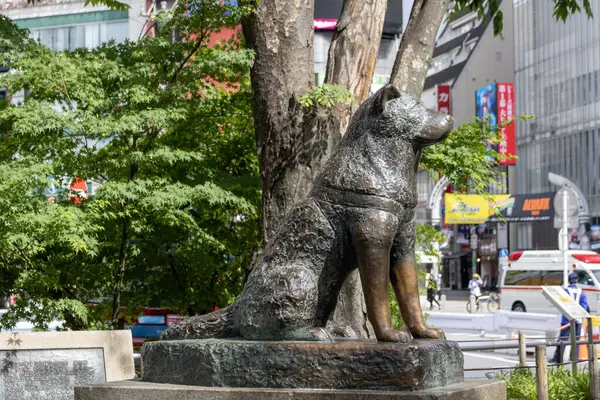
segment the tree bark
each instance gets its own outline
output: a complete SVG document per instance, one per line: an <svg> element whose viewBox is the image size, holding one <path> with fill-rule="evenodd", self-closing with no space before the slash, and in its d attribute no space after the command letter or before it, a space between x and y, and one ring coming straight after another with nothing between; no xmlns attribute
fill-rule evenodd
<svg viewBox="0 0 600 400"><path fill-rule="evenodd" d="M329 153L322 151L309 154L314 137L310 137L311 131L306 132L303 125L304 113L298 100L301 95L311 90L314 85L313 25L314 11L314 0L260 0L254 14L241 22L248 46L255 51L255 58L251 73L254 118L261 179L263 203L263 219L265 240L269 239L287 211L309 191L311 182Z"/></svg>
<svg viewBox="0 0 600 400"><path fill-rule="evenodd" d="M121 330L125 328L123 319L119 319L121 307L121 297L122 289L124 284L128 253L129 239L129 235L130 217L125 217L121 220L123 221L120 244L119 257L117 270L115 276L115 286L113 292L113 310L112 321L113 329L117 329ZM138 170L138 166L134 164L130 168L128 179L129 183L133 180ZM137 141L135 138L133 142L133 147L135 147Z"/></svg>
<svg viewBox="0 0 600 400"><path fill-rule="evenodd" d="M113 308L112 323L113 329L123 329L124 327L120 321L121 297L121 293L124 281L126 266L126 261L128 249L129 229L129 219L125 218L123 221L122 234L120 247L118 268L117 269L115 279L115 286L113 294Z"/></svg>
<svg viewBox="0 0 600 400"><path fill-rule="evenodd" d="M443 18L447 11L450 0L415 0L407 26L404 32L391 74L390 82L401 91L407 92L415 97L420 98L434 49L436 37Z"/></svg>
<svg viewBox="0 0 600 400"><path fill-rule="evenodd" d="M374 74L387 5L387 0L346 0L343 4L342 12L336 26L329 50L325 82L345 86L355 97L359 104L367 99Z"/></svg>

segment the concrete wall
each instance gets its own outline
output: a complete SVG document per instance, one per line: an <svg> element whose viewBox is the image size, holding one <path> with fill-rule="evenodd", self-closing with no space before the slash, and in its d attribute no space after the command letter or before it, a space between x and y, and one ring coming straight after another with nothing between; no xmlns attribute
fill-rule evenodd
<svg viewBox="0 0 600 400"><path fill-rule="evenodd" d="M504 15L503 38L493 36L493 26L488 26L472 53L466 65L452 88L452 113L456 120L455 126L471 120L475 114L475 90L494 82L514 82L513 6L511 1L504 1L500 8Z"/></svg>

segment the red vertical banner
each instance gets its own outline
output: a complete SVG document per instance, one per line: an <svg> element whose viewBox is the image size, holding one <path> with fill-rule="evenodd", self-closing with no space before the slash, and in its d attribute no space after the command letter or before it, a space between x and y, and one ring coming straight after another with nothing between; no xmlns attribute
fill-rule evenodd
<svg viewBox="0 0 600 400"><path fill-rule="evenodd" d="M502 165L516 165L516 158L512 157L516 155L515 121L514 94L514 83L497 83L497 106L498 124L503 123L508 120L511 121L510 124L506 125L501 128L501 141L498 146L498 153L504 156L498 163Z"/></svg>
<svg viewBox="0 0 600 400"><path fill-rule="evenodd" d="M437 110L447 114L451 114L451 85L437 85L436 89L437 95Z"/></svg>

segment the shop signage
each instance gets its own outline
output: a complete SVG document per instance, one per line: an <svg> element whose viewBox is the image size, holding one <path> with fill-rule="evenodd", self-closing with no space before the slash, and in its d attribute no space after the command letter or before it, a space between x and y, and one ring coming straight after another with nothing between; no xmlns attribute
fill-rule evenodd
<svg viewBox="0 0 600 400"><path fill-rule="evenodd" d="M437 110L447 114L451 114L451 85L437 85Z"/></svg>
<svg viewBox="0 0 600 400"><path fill-rule="evenodd" d="M554 193L548 193L521 195L511 195L508 199L504 201L503 206L499 211L500 216L495 213L491 215L489 221L494 222L500 221L513 222L520 222L543 221L551 220L554 216L554 211L553 200Z"/></svg>
<svg viewBox="0 0 600 400"><path fill-rule="evenodd" d="M445 198L446 209L445 224L480 224L486 222L526 222L551 220L554 216L554 209L552 199L555 193L548 193L525 195L491 195L486 197L479 195L452 194L446 193Z"/></svg>
<svg viewBox="0 0 600 400"><path fill-rule="evenodd" d="M516 165L516 156L515 122L514 97L514 83L497 83L498 109L499 122L510 121L510 123L501 127L500 131L501 135L501 140L498 146L498 152L504 157L500 159L499 164L504 165Z"/></svg>
<svg viewBox="0 0 600 400"><path fill-rule="evenodd" d="M313 22L313 29L316 30L334 30L337 24L337 20L335 19L314 19Z"/></svg>
<svg viewBox="0 0 600 400"><path fill-rule="evenodd" d="M487 197L479 195L457 194L445 193L445 200L446 209L445 218L445 224L481 224L487 221L495 212L495 207L503 204L511 196L507 194L503 195L491 195Z"/></svg>

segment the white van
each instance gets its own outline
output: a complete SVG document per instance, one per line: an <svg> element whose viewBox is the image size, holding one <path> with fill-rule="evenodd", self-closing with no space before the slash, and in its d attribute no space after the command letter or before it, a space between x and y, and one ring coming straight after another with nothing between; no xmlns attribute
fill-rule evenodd
<svg viewBox="0 0 600 400"><path fill-rule="evenodd" d="M500 283L500 308L504 310L525 312L557 314L558 310L543 296L541 286L548 285L563 286L564 257L562 251L555 250L553 251L518 251L510 254L508 266L502 273ZM577 285L583 289L586 294L591 313L596 314L600 309L600 254L591 251L573 250L567 252L569 273L575 272L580 276Z"/></svg>

